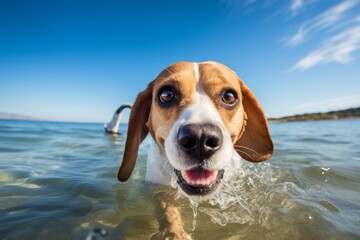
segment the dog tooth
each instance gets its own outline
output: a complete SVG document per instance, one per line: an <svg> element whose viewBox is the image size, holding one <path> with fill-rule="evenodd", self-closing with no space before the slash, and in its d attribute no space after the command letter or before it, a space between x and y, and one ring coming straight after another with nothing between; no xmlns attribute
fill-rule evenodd
<svg viewBox="0 0 360 240"><path fill-rule="evenodd" d="M213 173L212 177L214 180L217 176L218 172L216 169Z"/></svg>

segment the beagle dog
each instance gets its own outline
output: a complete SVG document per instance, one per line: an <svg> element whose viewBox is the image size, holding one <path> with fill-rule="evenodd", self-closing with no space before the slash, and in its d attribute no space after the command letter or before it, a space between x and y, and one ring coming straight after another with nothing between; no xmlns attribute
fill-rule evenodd
<svg viewBox="0 0 360 240"><path fill-rule="evenodd" d="M185 195L198 196L206 198L221 190L222 179L233 159L243 159L253 162L260 162L269 159L273 152L273 145L264 113L251 90L240 79L233 71L221 63L213 62L194 63L190 62L179 62L163 70L148 86L145 90L138 95L131 111L123 160L117 176L120 181L126 181L130 176L135 165L140 144L149 133L154 141L150 149L147 160L146 181L161 184L170 185L172 176L175 171L177 184Z"/></svg>

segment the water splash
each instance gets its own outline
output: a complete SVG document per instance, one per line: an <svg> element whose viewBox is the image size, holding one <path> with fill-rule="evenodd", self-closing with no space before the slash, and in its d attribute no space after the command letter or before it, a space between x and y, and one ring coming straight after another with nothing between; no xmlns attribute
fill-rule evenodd
<svg viewBox="0 0 360 240"><path fill-rule="evenodd" d="M197 219L198 215L198 210L199 202L195 201L194 201L190 198L189 198L191 209L192 207L193 213L193 217L192 230L193 232L196 228Z"/></svg>
<svg viewBox="0 0 360 240"><path fill-rule="evenodd" d="M277 184L276 182L281 175L278 169L267 163L255 164L246 162L235 158L234 163L225 170L225 174L222 183L221 190L210 199L204 199L201 197L188 196L183 194L177 183L177 176L173 174L171 183L172 187L177 188L177 193L176 198L187 197L193 212L193 231L196 227L196 221L198 216L198 212L204 213L210 217L211 221L222 226L225 226L230 223L245 224L259 224L266 225L268 221L271 211L270 200L277 202L281 205L289 209L293 206L291 201L287 197L285 193L293 191L298 192L295 186L290 186L291 190L288 189L290 185Z"/></svg>
<svg viewBox="0 0 360 240"><path fill-rule="evenodd" d="M107 235L108 235L108 231L106 229L100 228L96 228L94 229L88 233L88 234L85 240L104 240Z"/></svg>

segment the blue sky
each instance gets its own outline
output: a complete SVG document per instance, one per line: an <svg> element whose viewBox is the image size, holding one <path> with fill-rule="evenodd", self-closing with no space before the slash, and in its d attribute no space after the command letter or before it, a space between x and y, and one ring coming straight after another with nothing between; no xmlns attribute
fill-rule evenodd
<svg viewBox="0 0 360 240"><path fill-rule="evenodd" d="M0 2L0 111L28 115L44 119L66 121L106 122L121 103L134 101L137 94L166 66L179 61L219 61L233 69L253 91L269 117L276 117L298 113L325 111L360 106L360 0L261 0L206 0L141 1L137 0L119 1L57 1L53 0L31 1L6 0Z"/></svg>

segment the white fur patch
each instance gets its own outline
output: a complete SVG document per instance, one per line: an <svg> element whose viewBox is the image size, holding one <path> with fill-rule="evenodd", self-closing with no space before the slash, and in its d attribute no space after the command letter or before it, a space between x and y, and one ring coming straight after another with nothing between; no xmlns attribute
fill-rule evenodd
<svg viewBox="0 0 360 240"><path fill-rule="evenodd" d="M165 141L165 153L171 165L178 170L186 170L195 166L188 165L192 162L188 160L189 157L180 149L177 140L177 133L182 126L189 124L197 124L201 127L201 124L208 124L210 123L217 126L221 129L223 137L223 146L207 161L206 168L219 170L224 169L229 162L233 151L232 141L220 116L214 104L204 92L200 81L199 64L194 63L194 68L196 83L196 91L194 94L196 97L196 102L185 107L180 116L174 123L166 140Z"/></svg>
<svg viewBox="0 0 360 240"><path fill-rule="evenodd" d="M198 84L200 78L199 65L198 63L193 63L194 65L195 79Z"/></svg>
<svg viewBox="0 0 360 240"><path fill-rule="evenodd" d="M207 160L204 166L209 169L220 170L225 169L229 164L233 155L234 150L230 136L214 104L211 100L205 93L201 84L200 79L199 63L194 63L194 70L196 85L196 91L193 93L195 97L196 101L192 104L185 107L179 117L174 123L165 141L165 151L163 151L154 143L150 149L147 162L146 180L155 183L166 184L170 184L170 179L174 169L181 170L186 170L195 167L193 161L189 161L189 156L179 148L177 138L178 132L181 127L188 124L198 124L199 126L210 123L217 126L221 129L223 140L223 145L211 158Z"/></svg>
<svg viewBox="0 0 360 240"><path fill-rule="evenodd" d="M147 158L147 163L145 179L146 181L158 184L169 185L171 184L171 175L173 172L173 166L172 168L164 153L155 142L155 141L152 140L149 150Z"/></svg>

